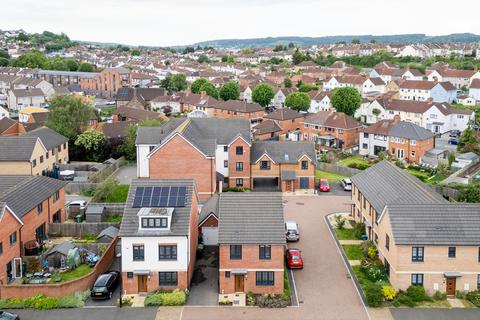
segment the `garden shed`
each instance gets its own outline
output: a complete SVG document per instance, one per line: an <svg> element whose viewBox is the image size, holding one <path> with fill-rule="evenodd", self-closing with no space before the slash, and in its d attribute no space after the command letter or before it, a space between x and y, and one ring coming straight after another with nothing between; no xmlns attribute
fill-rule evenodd
<svg viewBox="0 0 480 320"><path fill-rule="evenodd" d="M56 268L65 268L67 265L67 258L69 250L74 249L76 246L72 243L68 241L63 242L63 243L56 245L48 250L44 255L44 259L48 261L48 266Z"/></svg>
<svg viewBox="0 0 480 320"><path fill-rule="evenodd" d="M111 226L101 231L100 233L97 237L97 242L102 243L111 243L114 238L117 237L119 230L119 229L113 226Z"/></svg>

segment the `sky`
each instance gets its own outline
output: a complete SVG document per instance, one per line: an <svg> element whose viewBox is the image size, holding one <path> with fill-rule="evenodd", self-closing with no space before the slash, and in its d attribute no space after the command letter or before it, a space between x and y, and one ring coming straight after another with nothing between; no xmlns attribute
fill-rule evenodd
<svg viewBox="0 0 480 320"><path fill-rule="evenodd" d="M33 0L1 0L1 10L0 29L5 30L22 28L28 32L41 32L46 30L58 33L65 32L72 40L81 40L139 45L162 46L185 45L208 40L239 38L238 39L283 36L304 36L363 35L367 34L380 35L418 33L430 35L439 35L468 32L480 34L480 24L478 20L480 0L457 0L453 2L445 0L247 0Z"/></svg>

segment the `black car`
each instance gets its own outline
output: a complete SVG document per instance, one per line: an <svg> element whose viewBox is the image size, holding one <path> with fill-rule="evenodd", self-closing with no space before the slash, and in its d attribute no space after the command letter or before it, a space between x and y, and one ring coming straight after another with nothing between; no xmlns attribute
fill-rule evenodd
<svg viewBox="0 0 480 320"><path fill-rule="evenodd" d="M20 317L16 314L15 314L8 312L4 311L0 311L0 320L20 320Z"/></svg>
<svg viewBox="0 0 480 320"><path fill-rule="evenodd" d="M103 274L98 277L91 290L91 297L94 299L110 299L119 283L119 273L115 271L113 271Z"/></svg>

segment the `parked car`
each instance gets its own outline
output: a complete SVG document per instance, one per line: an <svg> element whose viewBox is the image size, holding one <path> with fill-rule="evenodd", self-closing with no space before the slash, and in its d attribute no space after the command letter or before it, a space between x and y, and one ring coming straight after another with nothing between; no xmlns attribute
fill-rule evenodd
<svg viewBox="0 0 480 320"><path fill-rule="evenodd" d="M291 248L292 249L287 249L286 253L286 257L287 267L291 269L303 269L303 259L301 255L301 251L299 249Z"/></svg>
<svg viewBox="0 0 480 320"><path fill-rule="evenodd" d="M83 210L85 209L87 205L87 201L85 200L74 200L69 203L69 207L72 208L77 208L81 210Z"/></svg>
<svg viewBox="0 0 480 320"><path fill-rule="evenodd" d="M352 183L350 179L348 178L344 178L346 179L342 179L341 184L345 192L346 191L351 191L352 189Z"/></svg>
<svg viewBox="0 0 480 320"><path fill-rule="evenodd" d="M20 320L20 317L16 314L4 311L0 311L0 320Z"/></svg>
<svg viewBox="0 0 480 320"><path fill-rule="evenodd" d="M449 139L448 142L449 144L454 145L458 145L458 139L455 137L453 137Z"/></svg>
<svg viewBox="0 0 480 320"><path fill-rule="evenodd" d="M297 241L300 239L300 235L298 225L296 222L292 221L287 221L286 220L285 225L286 241Z"/></svg>
<svg viewBox="0 0 480 320"><path fill-rule="evenodd" d="M457 137L462 133L459 130L455 129L453 130L451 130L449 136L450 137Z"/></svg>
<svg viewBox="0 0 480 320"><path fill-rule="evenodd" d="M112 271L107 273L100 275L95 282L91 290L91 297L94 299L110 299L119 283L119 272Z"/></svg>
<svg viewBox="0 0 480 320"><path fill-rule="evenodd" d="M319 190L322 192L330 192L330 186L328 180L329 179L323 178L320 179Z"/></svg>

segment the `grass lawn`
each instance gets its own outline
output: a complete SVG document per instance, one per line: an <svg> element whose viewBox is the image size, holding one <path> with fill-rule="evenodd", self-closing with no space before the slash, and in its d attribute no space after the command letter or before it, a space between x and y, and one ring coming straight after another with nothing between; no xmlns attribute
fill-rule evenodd
<svg viewBox="0 0 480 320"><path fill-rule="evenodd" d="M350 260L360 260L364 257L363 252L360 245L342 245L344 251L349 261Z"/></svg>
<svg viewBox="0 0 480 320"><path fill-rule="evenodd" d="M116 214L114 215L109 215L105 216L104 221L105 222L117 223L121 222L122 218L122 214Z"/></svg>
<svg viewBox="0 0 480 320"><path fill-rule="evenodd" d="M356 266L352 266L352 268L362 288L362 289L366 286L373 283L372 281L368 279L364 272L361 270L361 266L357 265Z"/></svg>
<svg viewBox="0 0 480 320"><path fill-rule="evenodd" d="M429 308L450 308L451 306L447 300L446 299L444 300L438 300L428 301L418 302L416 307Z"/></svg>
<svg viewBox="0 0 480 320"><path fill-rule="evenodd" d="M346 167L348 167L349 164L353 163L367 165L368 167L369 163L369 162L363 159L362 157L358 156L353 156L349 157L339 161L338 164L338 165Z"/></svg>
<svg viewBox="0 0 480 320"><path fill-rule="evenodd" d="M334 230L338 239L341 240L357 240L356 236L355 238L354 230L345 228L343 229L339 229L335 228Z"/></svg>
<svg viewBox="0 0 480 320"><path fill-rule="evenodd" d="M326 178L328 179L329 183L340 183L341 180L348 177L342 175L330 172L329 172L318 170L317 169L316 174L317 179Z"/></svg>
<svg viewBox="0 0 480 320"><path fill-rule="evenodd" d="M128 194L129 189L129 185L125 185L121 184L116 187L114 191L110 193L110 195L106 198L105 198L103 202L112 203L122 203L126 202Z"/></svg>
<svg viewBox="0 0 480 320"><path fill-rule="evenodd" d="M86 275L92 271L91 267L85 264L81 265L75 269L67 272L62 273L58 273L52 276L52 278L51 282L54 283L54 279L58 277L62 278L60 282L65 282L80 278L81 277Z"/></svg>

